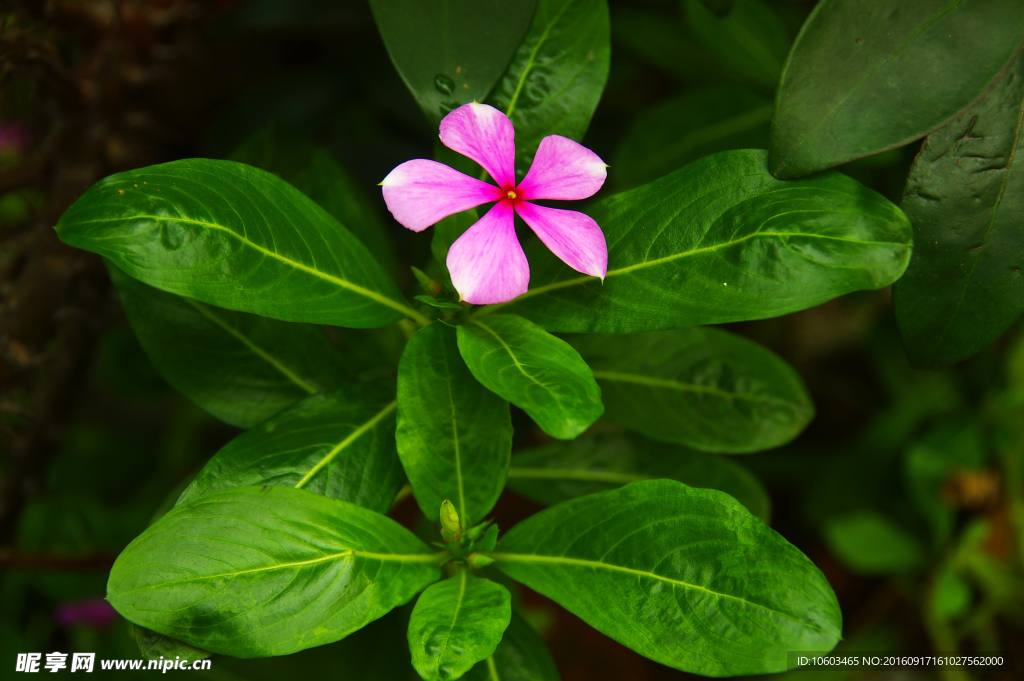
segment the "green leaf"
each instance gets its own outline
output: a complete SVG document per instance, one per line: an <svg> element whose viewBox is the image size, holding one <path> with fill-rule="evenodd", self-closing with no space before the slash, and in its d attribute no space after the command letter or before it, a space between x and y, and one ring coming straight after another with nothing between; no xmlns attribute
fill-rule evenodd
<svg viewBox="0 0 1024 681"><path fill-rule="evenodd" d="M581 141L604 89L608 77L610 58L610 33L607 0L538 0L531 25L504 75L498 83L487 102L507 114L516 129L516 173L521 178L527 172L542 138L554 134Z"/></svg>
<svg viewBox="0 0 1024 681"><path fill-rule="evenodd" d="M444 499L452 501L465 529L480 522L493 507L504 486L510 456L513 432L508 402L494 394L478 382L460 356L455 329L441 322L435 322L412 336L399 363L397 441L398 452L420 508L429 519L436 520Z"/></svg>
<svg viewBox="0 0 1024 681"><path fill-rule="evenodd" d="M797 177L907 144L937 129L980 98L1011 61L1024 41L1024 9L1018 0L991 0L987 2L964 2L960 0L826 0L818 4L797 37L784 68L777 95L771 142L770 169L779 178Z"/></svg>
<svg viewBox="0 0 1024 681"><path fill-rule="evenodd" d="M382 326L408 316L425 325L428 319L410 307L362 243L312 200L274 175L241 163L191 158L117 174L97 182L63 214L56 228L61 239L70 245L102 254L131 276L159 289L230 309L259 314L277 319L358 327Z"/></svg>
<svg viewBox="0 0 1024 681"><path fill-rule="evenodd" d="M436 308L444 309L464 310L464 306L457 303L440 300L427 295L415 295L414 299Z"/></svg>
<svg viewBox="0 0 1024 681"><path fill-rule="evenodd" d="M489 554L503 572L562 605L605 634L653 660L684 671L713 676L768 673L786 670L787 650L828 651L840 640L841 612L828 582L810 560L731 498L718 491L693 489L672 480L635 482L619 489L585 496L553 506L512 528L502 539L500 552Z"/></svg>
<svg viewBox="0 0 1024 681"><path fill-rule="evenodd" d="M397 271L397 262L388 229L367 193L338 162L332 155L307 138L285 134L273 127L269 127L251 136L231 155L230 160L248 164L273 173L292 185L313 200L343 225L366 246L377 261L393 277Z"/></svg>
<svg viewBox="0 0 1024 681"><path fill-rule="evenodd" d="M675 445L653 441L639 436L607 435L580 438L571 442L557 442L523 451L514 455L508 474L508 486L524 496L545 505L551 505L577 497L620 487L631 482L658 479L672 479L692 487L720 490L732 496L766 524L770 517L770 498L758 479L746 469L728 458Z"/></svg>
<svg viewBox="0 0 1024 681"><path fill-rule="evenodd" d="M578 274L541 247L529 249L532 289L509 304L483 307L476 317L501 309L521 315L551 331L628 333L766 318L811 307L850 291L887 286L901 275L910 256L911 228L900 208L846 176L835 172L795 181L778 181L767 172L766 153L757 149L725 152L701 159L647 185L600 200L586 211L602 227L608 243L609 267L605 281Z"/></svg>
<svg viewBox="0 0 1024 681"><path fill-rule="evenodd" d="M463 104L484 99L501 77L524 37L534 12L535 0L518 0L511 2L500 0L370 0L370 6L393 63L430 122L436 125L444 115Z"/></svg>
<svg viewBox="0 0 1024 681"><path fill-rule="evenodd" d="M558 671L549 651L541 638L521 616L513 612L510 623L493 655L488 659L477 664L462 678L468 681L537 681L559 681Z"/></svg>
<svg viewBox="0 0 1024 681"><path fill-rule="evenodd" d="M699 0L702 4L716 16L721 17L728 15L733 8L734 0Z"/></svg>
<svg viewBox="0 0 1024 681"><path fill-rule="evenodd" d="M694 36L722 65L726 72L743 81L760 86L770 92L774 91L789 49L791 38L782 19L763 0L735 0L734 7L716 15L704 0L683 0L690 31Z"/></svg>
<svg viewBox="0 0 1024 681"><path fill-rule="evenodd" d="M413 666L423 679L428 681L458 679L477 663L494 653L511 618L511 594L506 588L492 581L471 575L468 569L462 569L454 577L432 585L421 594L413 610L409 624L408 637Z"/></svg>
<svg viewBox="0 0 1024 681"><path fill-rule="evenodd" d="M483 321L474 321L458 326L458 344L462 357L477 380L489 389L527 412L547 434L560 439L573 439L588 427L602 414L601 392L590 369L575 350L564 341L549 334L535 324L514 315L495 315Z"/></svg>
<svg viewBox="0 0 1024 681"><path fill-rule="evenodd" d="M1024 276L1020 272L1024 258L1024 175L1016 154L1024 149L1021 133L1024 107L1024 59L1020 59L983 100L958 119L929 136L911 168L902 205L913 226L916 247L907 272L893 288L896 316L908 355L916 366L933 367L948 365L971 356L999 337L1024 313Z"/></svg>
<svg viewBox="0 0 1024 681"><path fill-rule="evenodd" d="M170 384L201 407L223 421L244 428L252 427L301 399L341 385L346 372L341 355L333 348L321 329L313 325L278 321L257 315L223 309L153 288L129 276L108 260L107 266L133 330L153 364Z"/></svg>
<svg viewBox="0 0 1024 681"><path fill-rule="evenodd" d="M618 188L626 189L641 185L707 155L730 149L763 148L767 146L773 104L770 98L743 86L719 86L689 91L642 111L634 120L615 155L610 178Z"/></svg>
<svg viewBox="0 0 1024 681"><path fill-rule="evenodd" d="M222 488L261 485L296 487L352 503L383 513L389 509L404 481L404 475L395 450L395 388L393 383L349 385L337 391L310 397L253 429L235 438L214 455L177 501L179 505Z"/></svg>
<svg viewBox="0 0 1024 681"><path fill-rule="evenodd" d="M272 486L261 491L261 487L240 487L218 490L178 506L134 540L119 556L110 573L106 598L128 621L208 651L240 657L283 655L341 639L406 601L440 577L439 557L410 532L388 518L359 506L294 488Z"/></svg>
<svg viewBox="0 0 1024 681"><path fill-rule="evenodd" d="M602 420L618 424L652 438L714 452L744 453L773 448L789 442L807 426L814 414L814 406L800 376L796 371L771 351L742 337L714 328L693 328L633 335L590 334L570 337L569 341L590 366L600 386L605 409Z"/></svg>
<svg viewBox="0 0 1024 681"><path fill-rule="evenodd" d="M611 23L612 38L616 50L621 50L687 84L708 84L716 82L723 76L720 65L706 50L697 44L678 16L666 17L663 13L620 7L615 10ZM613 167L618 171L617 163Z"/></svg>
<svg viewBox="0 0 1024 681"><path fill-rule="evenodd" d="M850 513L827 521L824 530L826 539L831 550L844 564L855 572L867 574L899 574L911 572L924 566L926 559L924 550L915 538L886 516L872 510L864 510Z"/></svg>
<svg viewBox="0 0 1024 681"><path fill-rule="evenodd" d="M194 647L145 628L132 625L135 640L143 657L149 660L157 660L165 657L169 659L180 658L191 661L209 658L211 653Z"/></svg>

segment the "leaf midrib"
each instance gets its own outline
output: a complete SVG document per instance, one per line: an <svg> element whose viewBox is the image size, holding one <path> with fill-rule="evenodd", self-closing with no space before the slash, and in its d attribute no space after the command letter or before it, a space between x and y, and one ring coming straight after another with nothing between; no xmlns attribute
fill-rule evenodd
<svg viewBox="0 0 1024 681"><path fill-rule="evenodd" d="M512 465L508 470L506 479L537 479L570 480L589 482L603 482L619 484L655 479L650 476L612 471L605 471L569 468L543 467L521 467Z"/></svg>
<svg viewBox="0 0 1024 681"><path fill-rule="evenodd" d="M383 419L397 409L397 400L393 400L370 419L351 432L339 443L334 447L312 468L296 483L295 488L300 489L314 477L319 471L333 460L337 455L365 433L372 429Z"/></svg>
<svg viewBox="0 0 1024 681"><path fill-rule="evenodd" d="M575 558L564 556L552 556L536 554L522 554L498 552L488 552L482 554L497 561L528 563L539 563L559 565L570 565L595 569L604 569L660 581L671 585L702 592L717 598L737 601L754 608L760 609L792 620L797 619L793 615L770 608L762 604L752 602L738 596L719 592L694 584L656 574L652 572L591 560Z"/></svg>
<svg viewBox="0 0 1024 681"><path fill-rule="evenodd" d="M638 384L654 388L664 388L686 392L705 393L717 396L727 400L740 400L777 406L793 410L805 409L805 405L777 398L738 392L734 393L711 386L690 383L639 374L593 369L594 379Z"/></svg>
<svg viewBox="0 0 1024 681"><path fill-rule="evenodd" d="M517 102L525 83L533 68L537 55L542 47L547 41L551 30L572 3L573 5L575 0L567 0L561 9L556 14L546 26L537 43L532 50L521 75L517 82L517 84L505 113L507 117L511 120L514 113Z"/></svg>
<svg viewBox="0 0 1024 681"><path fill-rule="evenodd" d="M440 679L440 667L455 627L456 622L461 609L468 581L468 572L466 568L459 571L460 578L460 582L458 595L452 617L452 621L448 628L448 632L445 637L445 641L436 659L435 669Z"/></svg>
<svg viewBox="0 0 1024 681"><path fill-rule="evenodd" d="M418 311L384 295L286 257L251 241L244 236L225 226L204 221L181 217L142 215L132 215L132 216L79 221L74 225L117 222L146 219L161 222L177 222L195 225L224 232L234 237L244 245L253 249L286 265L307 273L380 303L408 316L424 326L431 322Z"/></svg>

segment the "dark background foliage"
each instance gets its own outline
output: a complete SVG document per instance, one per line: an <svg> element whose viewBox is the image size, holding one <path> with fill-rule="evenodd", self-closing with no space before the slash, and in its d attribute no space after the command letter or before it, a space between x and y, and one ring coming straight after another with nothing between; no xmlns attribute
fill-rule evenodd
<svg viewBox="0 0 1024 681"><path fill-rule="evenodd" d="M11 664L17 651L96 651L100 657L140 657L126 621L81 607L104 595L107 572L118 552L172 501L208 458L236 433L164 384L136 342L99 258L58 243L52 228L65 208L95 181L114 172L187 157L227 158L249 136L269 127L323 145L370 191L398 162L432 155L434 135L390 63L366 3L345 0L218 0L26 0L0 3L0 550L0 664ZM1022 574L1011 570L1024 528L1021 497L1022 409L1004 392L1016 329L977 356L948 370L912 370L900 343L888 290L850 295L790 316L730 326L775 351L798 369L813 395L818 415L796 443L741 459L769 486L775 529L810 556L828 577L843 607L846 646L879 651L1010 650L1022 640ZM772 83L701 46L685 23L677 0L612 0L613 55L609 83L584 143L612 164L605 193L638 185L707 153L728 148L766 148ZM215 658L209 678L262 679L330 674L338 679L410 678L403 608L338 644L267 662ZM563 679L666 679L684 676L638 656L535 593L522 593L524 608L553 651ZM840 168L897 203L919 142L907 147ZM401 263L419 265L430 257L429 239L404 230L389 218ZM786 40L794 37L814 1L770 1ZM504 529L541 508L507 489L493 514ZM542 443L544 435L515 409L516 448ZM410 497L391 514L411 526L419 513ZM644 159L672 138L676 152L651 164ZM933 484L923 502L919 490L925 468ZM946 585L951 570L961 582Z"/></svg>

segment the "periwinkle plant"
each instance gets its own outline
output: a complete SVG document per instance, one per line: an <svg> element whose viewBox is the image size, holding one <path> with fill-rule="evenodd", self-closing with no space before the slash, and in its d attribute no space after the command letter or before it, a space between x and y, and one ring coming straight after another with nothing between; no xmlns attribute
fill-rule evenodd
<svg viewBox="0 0 1024 681"><path fill-rule="evenodd" d="M901 276L911 256L911 224L899 207L845 175L824 169L931 131L929 116L882 126L815 154L820 125L802 132L808 106L836 120L879 103L867 98L840 99L849 79L822 79L809 65L830 49L867 77L889 64L884 50L814 40L832 31L919 33L930 29L928 13L861 12L851 0L822 0L797 40L783 73L771 150L731 150L705 157L635 189L603 198L576 213L525 203L527 199L586 199L605 181L604 161L579 144L608 77L609 33L605 0L540 0L516 5L493 32L465 23L492 21L473 11L445 14L446 31L421 30L439 21L426 3L374 0L371 4L392 58L432 124L442 120L442 142L480 162L498 186L476 178L480 171L439 146L439 157L466 173L424 159L403 164L383 181L383 194L397 221L417 231L435 223L431 262L414 271L423 291L410 302L395 281L392 250L370 204L327 153L293 150L309 170L281 179L259 151L271 132L255 137L229 161L186 159L114 175L92 186L62 217L56 229L65 242L103 255L140 342L167 380L213 415L247 430L217 453L166 514L127 547L111 570L107 598L128 620L176 644L239 657L282 655L339 640L418 595L407 630L413 666L424 679L503 678L513 664L525 678L558 678L543 644L511 607L508 577L552 598L607 635L658 662L693 673L722 676L783 671L789 650L829 651L841 637L841 614L833 591L811 561L768 526L767 496L754 476L719 453L750 453L786 444L813 417L813 406L798 374L770 351L731 333L704 325L769 317L807 308L848 292L887 286ZM502 533L488 517L506 484L550 507ZM406 482L435 530L424 541L385 515ZM511 404L521 408L553 442L512 456ZM997 78L1021 42L1020 20L1015 38L990 41L987 61L970 72L982 80ZM960 88L940 110L952 116L970 104L977 88ZM516 210L541 238L520 247L513 228ZM339 354L316 324L339 326L351 355ZM621 427L618 432L587 432L598 419ZM475 207L496 202L481 219Z"/></svg>

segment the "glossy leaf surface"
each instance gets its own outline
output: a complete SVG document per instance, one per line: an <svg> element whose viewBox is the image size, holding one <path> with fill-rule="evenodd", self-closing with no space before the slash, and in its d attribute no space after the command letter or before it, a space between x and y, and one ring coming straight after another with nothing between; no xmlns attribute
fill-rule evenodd
<svg viewBox="0 0 1024 681"><path fill-rule="evenodd" d="M564 341L551 335L535 324L514 315L497 315L458 326L458 346L464 360L476 379L490 390L526 411L546 433L560 439L572 439L589 427L602 413L601 393L590 369L575 350Z"/></svg>
<svg viewBox="0 0 1024 681"><path fill-rule="evenodd" d="M489 657L494 653L511 618L511 595L505 587L489 580L473 576L468 569L463 568L452 578L433 584L420 595L411 614L408 637L413 666L423 679L430 681L441 681L460 678L477 663Z"/></svg>
<svg viewBox="0 0 1024 681"><path fill-rule="evenodd" d="M436 125L445 114L463 104L484 99L505 71L524 38L534 13L535 0L371 0L370 6L392 61L428 119Z"/></svg>
<svg viewBox="0 0 1024 681"><path fill-rule="evenodd" d="M177 507L138 537L122 552L111 569L107 599L127 620L208 651L242 657L281 655L339 640L408 600L440 576L439 557L411 533L387 517L361 507L302 490L273 486L261 491L261 487L241 487L218 490Z"/></svg>
<svg viewBox="0 0 1024 681"><path fill-rule="evenodd" d="M581 141L604 89L610 63L610 30L606 0L538 0L532 22L507 70L496 86L487 102L508 115L516 130L516 171L518 179L524 176L543 137L554 134Z"/></svg>
<svg viewBox="0 0 1024 681"><path fill-rule="evenodd" d="M632 482L665 478L678 481L691 487L713 489L725 492L745 506L751 513L767 523L770 517L770 498L760 481L749 471L731 459L677 445L653 441L636 435L604 435L579 438L571 442L553 443L519 452L513 457L508 477L508 486L523 495L545 505L553 505L576 497L617 488Z"/></svg>
<svg viewBox="0 0 1024 681"><path fill-rule="evenodd" d="M513 612L510 623L493 655L475 666L462 678L471 681L548 681L559 681L559 675L553 659L544 642L531 626L519 615Z"/></svg>
<svg viewBox="0 0 1024 681"><path fill-rule="evenodd" d="M797 177L907 144L940 127L979 99L989 88L1024 43L1024 6L1017 0L828 0L818 3L793 45L779 85L772 131L770 168L780 178Z"/></svg>
<svg viewBox="0 0 1024 681"><path fill-rule="evenodd" d="M767 171L765 151L743 150L720 153L697 161L651 183L598 201L587 210L602 228L608 242L609 264L605 282L578 274L542 248L527 249L531 265L531 289L510 304L484 307L477 318L498 309L526 317L550 331L629 333L771 317L810 307L850 291L884 287L902 275L910 255L911 230L905 215L889 201L841 173L828 173L796 181L778 181Z"/></svg>
<svg viewBox="0 0 1024 681"><path fill-rule="evenodd" d="M791 440L807 426L814 413L813 403L798 373L768 349L739 336L714 328L691 328L671 331L624 335L592 334L573 336L568 340L590 366L600 386L605 409L602 420L619 424L657 440L678 443L706 451L741 453L774 448Z"/></svg>
<svg viewBox="0 0 1024 681"><path fill-rule="evenodd" d="M131 276L157 288L219 306L285 320L362 327L382 326L407 316L426 322L406 301L363 244L315 202L274 175L241 163L191 158L117 174L97 182L63 214L56 228L61 239L70 245L102 254Z"/></svg>
<svg viewBox="0 0 1024 681"><path fill-rule="evenodd" d="M169 383L201 407L223 421L244 428L252 427L305 397L340 386L347 373L341 355L333 348L322 330L313 325L280 321L252 314L228 310L156 289L130 277L108 261L107 266L135 334L153 364Z"/></svg>
<svg viewBox="0 0 1024 681"><path fill-rule="evenodd" d="M791 40L784 23L768 4L760 0L735 0L732 7L718 14L702 0L684 0L687 22L691 33L722 65L727 72L739 79L759 86L768 92L774 91L789 49Z"/></svg>
<svg viewBox="0 0 1024 681"><path fill-rule="evenodd" d="M231 160L251 165L273 173L292 185L321 206L362 242L387 272L393 275L397 268L394 250L387 227L366 192L329 152L317 146L309 138L287 135L271 127L249 137L231 156Z"/></svg>
<svg viewBox="0 0 1024 681"><path fill-rule="evenodd" d="M238 436L214 455L177 501L179 505L219 489L254 485L295 487L356 504L380 512L387 511L404 482L404 474L395 450L395 391L393 383L350 385L338 390L308 398L262 424Z"/></svg>
<svg viewBox="0 0 1024 681"><path fill-rule="evenodd" d="M616 152L609 180L625 190L644 184L709 154L732 149L767 147L773 104L768 96L741 86L720 86L688 91L645 110L637 116Z"/></svg>
<svg viewBox="0 0 1024 681"><path fill-rule="evenodd" d="M799 551L722 492L691 488L671 480L635 482L622 488L574 499L544 510L516 526L503 537L499 552L489 554L503 572L559 603L602 632L647 657L680 670L714 676L766 673L785 671L787 650L829 650L840 640L841 616L836 598L821 572Z"/></svg>
<svg viewBox="0 0 1024 681"><path fill-rule="evenodd" d="M1020 59L979 104L956 120L928 137L910 172L902 205L914 227L916 247L907 272L893 288L896 315L907 352L916 365L930 367L947 365L969 357L1002 335L1024 312L1024 193L1024 173L1020 156L1024 144L1021 135L1024 106L1024 59Z"/></svg>
<svg viewBox="0 0 1024 681"><path fill-rule="evenodd" d="M467 367L459 352L456 329L440 322L436 322L412 335L399 364L397 440L398 452L418 503L428 519L436 520L443 500L451 500L466 529L481 522L493 506L504 486L512 444L512 426L508 402L481 385Z"/></svg>

